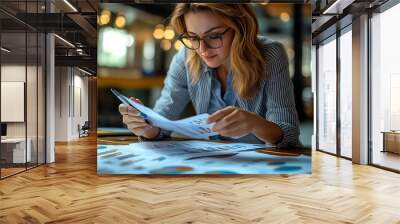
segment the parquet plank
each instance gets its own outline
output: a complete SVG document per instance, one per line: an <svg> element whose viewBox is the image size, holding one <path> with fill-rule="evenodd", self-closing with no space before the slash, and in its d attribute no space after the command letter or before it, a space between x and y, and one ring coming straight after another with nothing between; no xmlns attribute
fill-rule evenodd
<svg viewBox="0 0 400 224"><path fill-rule="evenodd" d="M354 165L349 161L318 152L313 152L313 175L235 175L229 176L207 175L164 176L124 175L96 175L96 141L92 138L86 138L79 141L57 144L56 151L56 163L42 166L0 181L0 223L162 223L308 223L400 223L400 175L369 166Z"/></svg>

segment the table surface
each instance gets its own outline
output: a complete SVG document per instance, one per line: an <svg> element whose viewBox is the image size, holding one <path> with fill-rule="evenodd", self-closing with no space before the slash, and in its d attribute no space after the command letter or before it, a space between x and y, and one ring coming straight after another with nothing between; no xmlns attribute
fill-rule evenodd
<svg viewBox="0 0 400 224"><path fill-rule="evenodd" d="M225 170L224 172L234 171L239 174L249 174L253 171L251 167L254 167L254 174L263 174L270 171L275 174L272 170L278 170L284 172L285 169L291 172L311 172L311 148L264 148L258 149L252 152L246 152L237 154L229 152L225 155L210 156L196 160L180 160L175 163L170 159L168 164L160 162L142 162L148 158L128 147L129 144L138 142L137 137L131 136L109 136L107 137L97 137L98 153L97 164L99 173L104 174L145 174L161 172L161 174L177 174L176 170L171 171L171 167L187 170L196 174L199 174L208 171L202 166L210 166L210 170L213 170L212 166L215 166L214 172ZM135 170L135 167L141 167L141 170ZM168 139L172 141L183 139ZM168 156L160 156L166 158L168 161ZM170 164L172 166L165 166Z"/></svg>
<svg viewBox="0 0 400 224"><path fill-rule="evenodd" d="M400 131L381 131L381 133L388 134L386 133L391 134L400 134Z"/></svg>
<svg viewBox="0 0 400 224"><path fill-rule="evenodd" d="M2 137L1 142L2 143L14 143L25 142L25 138L7 138L3 139ZM29 141L30 139L28 138L27 140Z"/></svg>

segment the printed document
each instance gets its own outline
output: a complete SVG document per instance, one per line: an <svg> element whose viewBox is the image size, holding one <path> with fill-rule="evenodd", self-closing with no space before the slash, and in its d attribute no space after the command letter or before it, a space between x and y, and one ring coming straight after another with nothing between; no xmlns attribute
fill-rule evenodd
<svg viewBox="0 0 400 224"><path fill-rule="evenodd" d="M141 104L136 102L121 94L114 89L110 89L113 93L120 101L126 105L131 106L140 112L142 117L152 125L159 127L163 129L177 133L189 137L203 139L207 139L211 136L218 135L218 133L211 131L211 129L214 123L210 124L207 123L207 119L209 115L205 113L191 117L179 120L172 121L159 114L155 112L151 109Z"/></svg>

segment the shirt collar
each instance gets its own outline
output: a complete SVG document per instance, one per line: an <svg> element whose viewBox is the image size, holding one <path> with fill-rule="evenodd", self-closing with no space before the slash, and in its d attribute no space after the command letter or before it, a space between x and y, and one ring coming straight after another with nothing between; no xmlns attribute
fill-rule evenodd
<svg viewBox="0 0 400 224"><path fill-rule="evenodd" d="M212 73L216 71L216 68L209 67L206 63L202 62L201 63L203 73L214 74Z"/></svg>

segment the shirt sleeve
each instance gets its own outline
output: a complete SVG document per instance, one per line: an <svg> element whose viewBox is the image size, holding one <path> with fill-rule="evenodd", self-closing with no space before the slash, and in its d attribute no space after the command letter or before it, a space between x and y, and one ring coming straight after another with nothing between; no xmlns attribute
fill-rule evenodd
<svg viewBox="0 0 400 224"><path fill-rule="evenodd" d="M158 100L157 100L153 109L156 112L169 119L174 120L178 119L188 103L190 99L188 88L185 63L186 58L185 55L186 48L181 48L179 52L175 54L171 62L165 79L163 88L161 92L161 95ZM165 130L161 130L160 134L163 136L168 136L171 132ZM156 137L159 138L160 136Z"/></svg>
<svg viewBox="0 0 400 224"><path fill-rule="evenodd" d="M266 113L265 117L267 120L276 124L283 130L283 136L276 146L289 147L289 146L296 147L300 147L299 136L300 133L299 128L299 121L295 105L293 85L289 75L288 62L288 58L285 50L282 44L275 42L268 45L268 50L266 50L267 64L266 70L267 72L266 83L264 91L267 100L266 107Z"/></svg>

